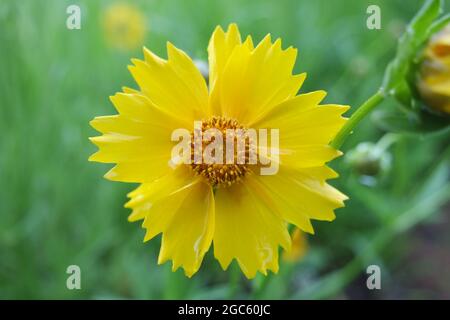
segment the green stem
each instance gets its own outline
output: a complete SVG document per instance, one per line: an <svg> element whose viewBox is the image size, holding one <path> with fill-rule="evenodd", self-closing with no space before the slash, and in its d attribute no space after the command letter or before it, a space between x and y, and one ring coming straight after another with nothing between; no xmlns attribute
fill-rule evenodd
<svg viewBox="0 0 450 320"><path fill-rule="evenodd" d="M236 295L239 290L240 282L240 270L238 266L234 263L230 266L230 276L229 289L228 298L231 299L236 299Z"/></svg>
<svg viewBox="0 0 450 320"><path fill-rule="evenodd" d="M339 149L345 141L347 137L351 134L353 130L360 121L366 116L379 104L384 100L385 96L382 91L378 91L373 95L358 108L352 115L343 127L338 133L330 145L336 149Z"/></svg>

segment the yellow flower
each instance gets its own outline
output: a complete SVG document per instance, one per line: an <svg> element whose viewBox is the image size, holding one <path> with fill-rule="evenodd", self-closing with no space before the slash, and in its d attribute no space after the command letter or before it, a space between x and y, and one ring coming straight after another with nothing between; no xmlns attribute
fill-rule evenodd
<svg viewBox="0 0 450 320"><path fill-rule="evenodd" d="M284 260L287 261L292 262L296 262L302 259L305 255L307 251L308 247L307 239L300 229L296 228L293 233L292 236L292 241L291 250L289 251L285 251L283 255Z"/></svg>
<svg viewBox="0 0 450 320"><path fill-rule="evenodd" d="M145 19L139 10L133 6L126 3L115 3L108 7L103 14L102 21L104 32L107 42L112 47L121 50L131 50L141 46L144 40L146 28Z"/></svg>
<svg viewBox="0 0 450 320"><path fill-rule="evenodd" d="M104 176L110 180L142 183L139 187L129 194L130 200L125 206L133 210L129 218L130 222L144 219L143 226L146 230L145 242L162 233L162 242L158 261L159 265L170 259L174 270L181 266L189 277L198 271L205 254L213 243L215 256L224 270L235 258L246 277L253 278L257 272L278 271L278 246L289 249L292 242L286 226L289 222L307 233L314 233L310 219L330 221L335 218L334 209L342 207L346 196L325 182L338 175L324 164L342 153L328 145L346 120L342 115L349 107L332 104L319 106L326 94L323 90L297 95L306 74L291 75L298 52L293 48L282 49L280 38L273 42L269 34L255 47L250 36L243 42L236 24L231 24L225 33L219 26L215 29L209 44L209 88L193 62L186 54L169 43L167 45L168 59L164 60L144 47L145 61L133 59L129 68L140 89L136 90L125 88L123 92L110 97L119 114L95 118L90 124L104 135L90 139L100 148L89 160L117 164ZM279 129L279 147L263 149L258 146L258 155L279 153L278 171L271 175L260 175L262 164L250 165L247 158L250 152L246 144L245 163L213 164L182 163L173 161L172 150L176 143L170 140L175 128L187 128L195 134L193 122L203 120L201 128L195 129L204 132L208 128L217 128L222 131L240 128ZM189 148L188 161L196 153Z"/></svg>
<svg viewBox="0 0 450 320"><path fill-rule="evenodd" d="M436 110L450 114L450 25L447 25L444 29L433 36L425 50L424 59L421 66L418 87L420 93L427 105Z"/></svg>

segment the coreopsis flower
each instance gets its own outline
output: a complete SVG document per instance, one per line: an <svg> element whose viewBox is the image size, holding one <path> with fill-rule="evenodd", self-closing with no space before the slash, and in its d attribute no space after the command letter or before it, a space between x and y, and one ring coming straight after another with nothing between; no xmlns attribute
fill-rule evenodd
<svg viewBox="0 0 450 320"><path fill-rule="evenodd" d="M127 3L118 2L120 3L115 3L106 8L102 17L102 24L106 40L111 47L121 50L132 50L141 46L144 40L146 29L145 19L141 12L135 7Z"/></svg>
<svg viewBox="0 0 450 320"><path fill-rule="evenodd" d="M292 236L292 243L290 251L285 251L283 255L283 259L286 261L293 262L297 262L303 258L307 252L308 246L307 240L305 234L299 229L297 228L293 231Z"/></svg>
<svg viewBox="0 0 450 320"><path fill-rule="evenodd" d="M421 65L420 72L418 79L418 88L421 96L427 105L437 111L444 112L450 115L450 24L431 38L424 52L424 59Z"/></svg>
<svg viewBox="0 0 450 320"><path fill-rule="evenodd" d="M342 207L346 196L325 182L338 175L325 164L342 153L329 146L330 141L347 120L341 116L349 107L334 104L320 105L326 94L323 90L296 95L307 75L292 73L298 51L293 48L282 49L281 40L272 41L269 34L259 44L254 45L251 36L243 41L236 25L231 23L226 33L217 26L208 45L209 63L209 87L189 56L171 43L167 43L168 60L160 58L144 47L144 60L133 59L129 68L140 90L127 89L110 97L119 114L110 116L96 117L90 124L104 135L90 139L100 148L89 160L117 164L105 176L109 180L140 183L139 187L129 194L130 199L126 207L133 209L128 221L143 220L146 242L162 232L162 240L158 263L172 260L173 271L181 267L189 277L198 271L205 254L213 244L214 255L225 270L235 258L246 277L253 278L258 271L267 275L267 269L277 273L279 247L290 249L291 241L286 225L293 224L305 232L314 233L311 219L330 221L335 218L334 209ZM246 138L243 148L228 147L228 143L237 139L236 132L246 133L258 129L259 136ZM226 136L225 143L211 153L217 162L206 161L206 152L212 144L218 142L222 132ZM186 139L190 139L186 149L174 151L181 141L172 141L182 128ZM219 162L217 157L226 157L226 162ZM259 162L250 161L255 153ZM214 139L206 134L213 129ZM263 136L269 131L279 134Z"/></svg>

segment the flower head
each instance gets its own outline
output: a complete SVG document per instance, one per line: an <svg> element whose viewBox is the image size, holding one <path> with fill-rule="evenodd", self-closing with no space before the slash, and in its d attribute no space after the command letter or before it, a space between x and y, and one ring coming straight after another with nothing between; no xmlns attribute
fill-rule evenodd
<svg viewBox="0 0 450 320"><path fill-rule="evenodd" d="M131 5L126 3L115 3L106 8L105 12L103 14L102 21L104 33L107 41L111 47L121 50L131 50L139 47L142 45L144 38L146 29L145 18L138 9Z"/></svg>
<svg viewBox="0 0 450 320"><path fill-rule="evenodd" d="M163 59L144 48L144 60L133 59L129 68L140 90L127 89L110 97L119 114L95 118L90 124L104 135L90 139L100 148L89 160L117 164L105 175L108 179L126 182L137 182L141 185L129 194L130 200L125 206L132 209L129 221L143 220L146 242L162 232L162 241L158 263L172 260L173 271L181 266L189 277L198 271L205 254L213 244L215 256L225 270L235 258L247 278L253 278L258 271L267 275L267 269L277 273L279 245L288 250L292 242L286 224L293 224L306 233L314 233L311 219L331 221L335 218L334 209L342 207L346 196L325 182L338 175L325 164L342 153L328 145L346 120L342 115L349 107L337 105L319 105L325 96L324 90L296 95L305 79L305 74L292 74L297 52L293 47L282 49L281 40L272 41L270 35L254 46L251 36L243 41L236 25L232 23L225 33L219 26L215 29L209 44L209 87L191 59L182 51L168 42L167 49L168 59ZM228 143L238 138L244 133L243 143L229 147ZM180 140L188 139L190 143L180 146ZM212 156L213 161L205 161Z"/></svg>
<svg viewBox="0 0 450 320"><path fill-rule="evenodd" d="M450 114L450 25L447 25L446 27L431 38L424 52L424 59L421 65L418 83L418 88L421 96L427 104L429 106L435 110Z"/></svg>

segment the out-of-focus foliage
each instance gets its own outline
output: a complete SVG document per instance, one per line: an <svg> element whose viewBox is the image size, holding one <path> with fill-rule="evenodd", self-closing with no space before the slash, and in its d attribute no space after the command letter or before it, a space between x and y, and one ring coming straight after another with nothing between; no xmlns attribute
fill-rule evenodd
<svg viewBox="0 0 450 320"><path fill-rule="evenodd" d="M331 165L340 172L340 179L331 182L351 198L338 212L335 222L315 222L316 235L308 237L308 251L302 261L282 264L279 274L264 282L261 277L249 282L231 270L224 273L209 252L200 272L189 280L181 272L171 273L169 264L157 266L158 241L142 244L144 230L127 222L128 210L123 208L126 192L133 189L133 185L108 182L101 175L110 166L88 163L87 158L95 149L86 138L96 134L87 124L95 115L115 113L108 99L125 84L135 87L126 67L131 57L143 57L139 49L118 50L108 44L102 25L102 16L113 1L76 1L82 9L82 30L67 30L66 25L66 7L74 1L46 0L3 0L0 6L0 298L235 298L259 297L277 299L347 297L450 297L450 287L431 287L415 280L428 271L445 278L438 259L431 259L423 270L416 259L408 264L410 278L402 279L404 261L419 254L416 250L420 237L414 228L419 222L431 229L444 223L446 215L438 213L450 196L448 179L449 135L417 136L401 136L390 148L392 164L388 174L371 186L365 186L341 157ZM296 70L310 73L302 92L323 88L329 92L328 101L356 106L365 100L382 81L382 71L394 55L398 38L421 5L421 1L383 0L366 1L228 0L156 1L158 0L132 1L145 18L145 36L142 44L164 56L165 43L169 40L195 58L205 60L208 39L215 26L237 21L243 35L252 34L259 40L267 33L283 38L283 47L292 45L300 49ZM385 133L366 118L344 146L344 152L365 141L377 142ZM369 292L365 286L365 267L370 264L379 264L383 271L383 292ZM66 287L66 268L73 264L79 265L82 273L82 289L70 291ZM382 30L366 29L366 8L373 3L382 9ZM439 247L450 248L449 237L439 239ZM440 250L441 261L448 261L450 250ZM380 106L381 111L394 108L390 100ZM439 283L450 283L450 279L440 279Z"/></svg>

